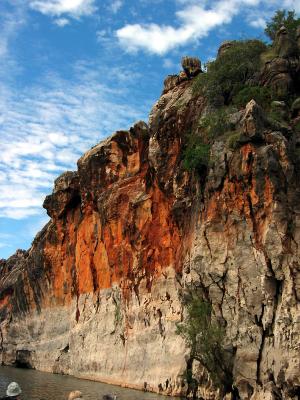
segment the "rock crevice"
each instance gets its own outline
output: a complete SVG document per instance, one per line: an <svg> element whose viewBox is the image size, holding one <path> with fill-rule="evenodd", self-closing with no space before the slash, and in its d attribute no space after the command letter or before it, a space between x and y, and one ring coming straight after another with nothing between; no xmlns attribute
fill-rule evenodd
<svg viewBox="0 0 300 400"><path fill-rule="evenodd" d="M233 149L223 137L217 137L210 149L210 162L200 173L186 169L183 161L190 133L199 133L199 120L208 110L206 98L193 92L193 78L202 72L200 60L186 57L183 61L184 72L167 78L162 96L150 111L149 124L140 121L127 131L119 131L91 149L80 158L77 171L64 173L56 180L52 194L46 197L44 205L52 221L37 235L29 251L19 251L7 260L0 260L0 350L2 363L8 365L22 364L44 371L57 372L172 395L192 394L211 399L220 397L203 365L191 362L189 350L181 336L176 333L178 323L182 322L186 314L183 298L186 287L201 290L211 304L214 317L225 329L224 343L232 353L233 397L244 399L296 399L300 388L299 323L300 274L299 257L300 228L299 185L299 132L295 128L299 112L295 100L290 125L272 124L256 102L252 99L244 109L230 116L240 137ZM278 54L262 71L260 85L272 85L281 91L297 90L295 56ZM219 57L233 45L231 41L221 47ZM187 383L186 373L194 377Z"/></svg>

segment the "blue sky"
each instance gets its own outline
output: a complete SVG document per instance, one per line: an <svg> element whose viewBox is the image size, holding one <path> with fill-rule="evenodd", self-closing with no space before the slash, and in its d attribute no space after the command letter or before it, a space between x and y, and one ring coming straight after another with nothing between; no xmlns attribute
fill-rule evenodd
<svg viewBox="0 0 300 400"><path fill-rule="evenodd" d="M6 258L18 248L27 249L35 235L49 219L42 207L44 196L51 193L54 179L63 171L76 169L76 162L82 153L116 130L129 128L136 120L142 119L146 120L151 106L160 94L165 76L180 71L180 60L183 55L196 55L204 62L215 57L218 47L223 40L251 37L264 39L263 30L266 22L277 8L293 9L300 13L300 0L141 0L0 0L0 233L0 258Z"/></svg>

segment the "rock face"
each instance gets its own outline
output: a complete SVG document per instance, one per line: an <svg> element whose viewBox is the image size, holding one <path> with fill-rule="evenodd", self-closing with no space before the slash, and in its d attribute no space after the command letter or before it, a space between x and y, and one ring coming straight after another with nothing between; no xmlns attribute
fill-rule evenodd
<svg viewBox="0 0 300 400"><path fill-rule="evenodd" d="M227 50L233 46L234 45L234 41L224 41L221 45L219 49L218 50L218 57L222 56L226 51Z"/></svg>
<svg viewBox="0 0 300 400"><path fill-rule="evenodd" d="M271 88L278 98L285 98L290 94L294 94L298 92L300 88L300 82L299 73L300 69L299 62L300 49L299 36L299 27L297 31L297 42L290 38L285 27L281 27L279 31L277 32L275 41L272 48L273 57L266 63L261 75L260 82L263 85L271 87Z"/></svg>
<svg viewBox="0 0 300 400"><path fill-rule="evenodd" d="M207 294L216 317L226 329L226 343L234 350L233 372L235 391L243 399L296 399L300 390L300 354L299 350L300 294L300 172L300 131L274 129L258 105L252 100L234 119L241 138L233 150L223 138L218 138L211 148L210 164L200 177L183 169L183 154L189 133L199 131L199 118L207 112L206 99L192 93L192 81L174 76L151 111L148 125L141 121L128 131L119 131L84 154L78 162L78 171L65 173L56 180L53 193L43 202L51 220L37 236L28 252L19 251L9 259L0 261L0 336L1 358L3 364L24 366L174 395L186 394L185 372L189 361L189 352L182 338L176 334L176 324L184 319L185 311L181 296L186 287L200 288ZM218 398L219 394L206 379L200 379L198 395L208 399ZM194 365L194 373L205 376L203 366Z"/></svg>
<svg viewBox="0 0 300 400"><path fill-rule="evenodd" d="M283 58L294 57L298 55L298 49L297 44L289 35L287 29L283 26L282 26L277 33L274 45L275 54L278 56Z"/></svg>
<svg viewBox="0 0 300 400"><path fill-rule="evenodd" d="M149 144L149 129L145 123L138 123L129 131L120 131L107 140L94 147L78 161L78 172L67 172L56 180L53 192L43 204L52 220L38 236L28 253L18 254L4 263L1 270L2 363L7 364L26 364L40 370L58 372L124 385L169 393L178 393L181 389L181 383L178 377L182 372L182 339L175 334L176 322L181 320L182 308L178 295L180 284L176 278L184 255L183 229L179 227L171 213L175 196L171 191L168 195L160 190L148 162Z"/></svg>

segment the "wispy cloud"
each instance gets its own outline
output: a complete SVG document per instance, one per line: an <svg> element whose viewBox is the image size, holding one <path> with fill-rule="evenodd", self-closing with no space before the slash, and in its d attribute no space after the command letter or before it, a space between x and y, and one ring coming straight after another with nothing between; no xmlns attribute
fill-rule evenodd
<svg viewBox="0 0 300 400"><path fill-rule="evenodd" d="M63 27L71 23L71 19L79 19L84 16L89 16L93 15L97 8L95 4L96 0L29 0L29 7L33 10L49 16L54 18L53 22L59 27Z"/></svg>
<svg viewBox="0 0 300 400"><path fill-rule="evenodd" d="M62 27L66 26L66 25L70 24L70 20L66 18L57 18L59 19L55 19L54 22L57 26Z"/></svg>
<svg viewBox="0 0 300 400"><path fill-rule="evenodd" d="M164 54L170 50L180 45L183 45L192 40L200 39L204 37L214 28L230 22L237 11L236 7L238 2L236 0L220 1L214 4L210 7L205 8L201 5L189 4L175 14L179 23L179 27L154 24L154 23L145 25L135 24L130 24L116 31L116 33L121 45L129 51L136 51L140 49L144 49L150 52L158 54Z"/></svg>
<svg viewBox="0 0 300 400"><path fill-rule="evenodd" d="M95 4L95 0L30 0L29 4L31 8L42 13L46 15L54 16L58 17L65 14L69 15L76 18L83 16L90 15L96 10Z"/></svg>
<svg viewBox="0 0 300 400"><path fill-rule="evenodd" d="M121 0L115 0L111 2L110 3L110 10L115 14L120 10L123 5L123 1Z"/></svg>
<svg viewBox="0 0 300 400"><path fill-rule="evenodd" d="M39 214L44 197L49 192L55 178L63 171L76 168L76 162L83 152L103 138L117 129L127 127L136 120L144 116L141 108L136 105L128 106L125 101L130 72L117 69L110 69L111 77L115 84L110 87L101 83L101 77L104 72L95 66L84 63L77 63L71 73L72 77L72 82L53 75L44 76L45 87L26 88L17 91L13 88L0 85L0 124L1 134L0 173L0 217L6 217L18 219L33 215Z"/></svg>
<svg viewBox="0 0 300 400"><path fill-rule="evenodd" d="M17 1L12 1L10 9L6 6L10 3L6 0L4 0L2 4L0 4L0 58L7 57L8 55L9 45L10 41L14 39L17 35L21 27L25 25L26 19L26 8L22 4Z"/></svg>
<svg viewBox="0 0 300 400"><path fill-rule="evenodd" d="M259 11L260 7L264 6L265 9L272 9L273 13L278 8L283 7L300 11L300 0L286 0L282 1L276 0L269 1L263 0L220 0L211 2L205 1L200 4L193 0L179 0L182 9L176 12L175 19L175 26L167 25L160 25L155 23L147 24L128 24L116 31L116 35L122 47L129 52L135 52L139 50L144 50L153 54L163 55L175 48L200 39L205 37L214 29L230 23L237 14L242 14L243 18L253 26L261 28L266 21L262 18L257 21L247 19L247 12Z"/></svg>
<svg viewBox="0 0 300 400"><path fill-rule="evenodd" d="M0 232L0 249L7 248L11 248L12 246L12 244L10 243L13 239L13 235ZM1 259L1 255L0 257Z"/></svg>

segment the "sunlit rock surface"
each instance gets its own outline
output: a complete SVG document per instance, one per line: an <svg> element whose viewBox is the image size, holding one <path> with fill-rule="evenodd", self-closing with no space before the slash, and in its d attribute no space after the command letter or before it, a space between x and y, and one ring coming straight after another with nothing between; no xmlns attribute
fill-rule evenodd
<svg viewBox="0 0 300 400"><path fill-rule="evenodd" d="M43 202L51 220L37 236L28 252L19 251L9 259L1 261L0 277L1 359L4 364L24 366L174 395L184 394L187 390L184 378L189 352L180 336L176 335L176 325L185 315L181 297L185 286L200 287L208 293L215 315L226 328L226 341L234 350L234 383L241 399L296 399L300 389L300 266L299 262L300 228L300 134L291 126L282 131L270 124L258 105L253 101L231 117L241 137L233 150L221 136L211 147L210 164L201 176L184 170L182 161L185 143L190 132L199 131L199 118L207 112L206 99L192 92L193 81L176 75L167 79L163 94L151 111L148 125L141 121L128 131L119 131L84 154L78 162L78 171L65 173L56 180L53 193ZM202 380L198 395L211 399L219 397L208 381ZM285 91L298 86L292 73L283 77ZM271 63L262 74L264 81L273 79ZM300 117L295 102L292 124ZM276 65L284 61L277 56Z"/></svg>

